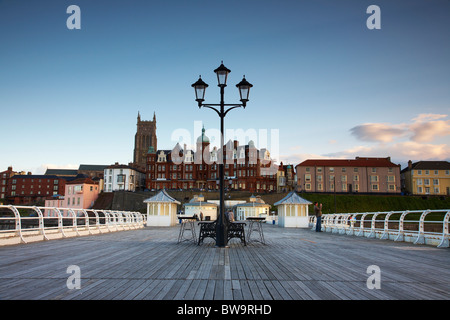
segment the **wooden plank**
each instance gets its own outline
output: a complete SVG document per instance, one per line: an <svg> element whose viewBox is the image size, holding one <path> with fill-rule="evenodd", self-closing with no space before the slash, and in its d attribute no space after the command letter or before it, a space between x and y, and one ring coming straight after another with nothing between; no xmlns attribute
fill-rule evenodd
<svg viewBox="0 0 450 320"><path fill-rule="evenodd" d="M176 244L179 227L160 228L154 227L136 230L10 246L0 248L0 299L74 299L78 300L99 299L158 299L221 300L346 299L358 300L373 299L449 299L450 257L448 250L405 243L326 233L317 233L303 229L285 229L269 225L264 230L267 246L254 242L244 246L238 241L231 242L228 248L215 248L215 241L206 241L200 246L187 242ZM365 284L369 276L366 272L368 266L374 264L381 268L381 290L369 290ZM66 282L70 274L66 273L67 267L74 264L81 268L81 289L67 290Z"/></svg>

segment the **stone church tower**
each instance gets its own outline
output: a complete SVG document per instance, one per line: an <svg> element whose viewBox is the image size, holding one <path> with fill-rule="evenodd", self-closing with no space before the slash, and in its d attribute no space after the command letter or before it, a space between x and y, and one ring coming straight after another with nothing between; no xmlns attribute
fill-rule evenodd
<svg viewBox="0 0 450 320"><path fill-rule="evenodd" d="M138 111L137 122L137 131L135 135L135 139L134 154L133 161L134 165L141 169L145 172L146 160L147 153L151 145L156 151L157 149L156 122L156 116L154 112L153 121L141 121L140 113Z"/></svg>

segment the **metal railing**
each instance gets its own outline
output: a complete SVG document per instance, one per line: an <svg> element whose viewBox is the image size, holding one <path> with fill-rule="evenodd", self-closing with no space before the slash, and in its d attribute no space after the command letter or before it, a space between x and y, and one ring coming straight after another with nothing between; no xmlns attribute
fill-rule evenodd
<svg viewBox="0 0 450 320"><path fill-rule="evenodd" d="M369 238L390 239L388 240L411 242L415 244L424 244L435 245L440 248L445 247L449 247L449 231L450 209L443 210L415 210L397 211L354 213L326 214L322 215L322 231L341 234L361 236ZM316 216L309 216L309 224L314 231L316 223ZM430 215L433 220L427 219ZM408 219L412 216L417 218Z"/></svg>
<svg viewBox="0 0 450 320"><path fill-rule="evenodd" d="M9 244L26 243L34 241L47 240L77 236L99 234L109 232L138 229L143 228L146 224L146 215L138 212L67 208L27 206L0 205L0 245Z"/></svg>

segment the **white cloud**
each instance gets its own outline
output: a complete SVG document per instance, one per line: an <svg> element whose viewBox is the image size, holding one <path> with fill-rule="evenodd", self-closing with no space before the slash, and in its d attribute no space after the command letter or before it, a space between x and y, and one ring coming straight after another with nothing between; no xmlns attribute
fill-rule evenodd
<svg viewBox="0 0 450 320"><path fill-rule="evenodd" d="M391 157L392 161L399 163L405 163L409 160L415 161L422 160L450 160L450 131L450 120L445 120L449 115L437 114L420 114L408 123L395 124L383 123L368 123L356 126L350 129L351 134L361 141L367 142L367 144L353 146L344 150L321 155L304 153L298 153L287 156L282 156L281 159L288 159L292 163L294 159L299 163L307 159L334 158L353 158L357 156L378 157ZM443 138L447 140L443 143L436 138Z"/></svg>
<svg viewBox="0 0 450 320"><path fill-rule="evenodd" d="M391 142L396 137L405 135L407 133L407 129L405 125L395 125L380 123L369 123L357 126L350 129L352 135L353 135L360 140L364 141L375 142Z"/></svg>
<svg viewBox="0 0 450 320"><path fill-rule="evenodd" d="M37 172L34 174L43 174L45 173L47 169L78 169L79 167L79 165L71 164L60 165L50 164L42 164L38 167L33 169L32 172Z"/></svg>
<svg viewBox="0 0 450 320"><path fill-rule="evenodd" d="M426 122L422 121L418 121L414 123L410 126L410 129L413 133L411 140L418 142L429 142L433 141L436 137L440 137L450 135L450 120L433 120Z"/></svg>

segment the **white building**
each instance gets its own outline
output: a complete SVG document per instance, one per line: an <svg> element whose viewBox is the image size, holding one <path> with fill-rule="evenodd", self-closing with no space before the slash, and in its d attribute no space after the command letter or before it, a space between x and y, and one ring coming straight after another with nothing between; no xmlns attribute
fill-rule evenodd
<svg viewBox="0 0 450 320"><path fill-rule="evenodd" d="M253 196L253 194L250 198L250 202L246 203L241 203L234 206L235 216L235 220L244 220L248 217L263 217L267 218L269 214L270 205L265 203L259 196Z"/></svg>
<svg viewBox="0 0 450 320"><path fill-rule="evenodd" d="M123 191L131 191L133 192L140 188L144 186L145 178L145 173L142 172L134 168L129 165L124 165L116 163L104 169L104 192Z"/></svg>
<svg viewBox="0 0 450 320"><path fill-rule="evenodd" d="M279 201L274 204L277 208L278 212L278 225L282 227L308 228L308 205L313 203L298 196L293 190L288 195Z"/></svg>
<svg viewBox="0 0 450 320"><path fill-rule="evenodd" d="M187 216L191 216L196 215L203 220L208 220L213 221L217 219L218 204L205 201L204 195L195 195L189 202L184 204L184 214Z"/></svg>
<svg viewBox="0 0 450 320"><path fill-rule="evenodd" d="M148 199L144 200L144 203L147 203L147 226L173 226L177 224L177 206L181 203L173 198L163 189L154 196Z"/></svg>

